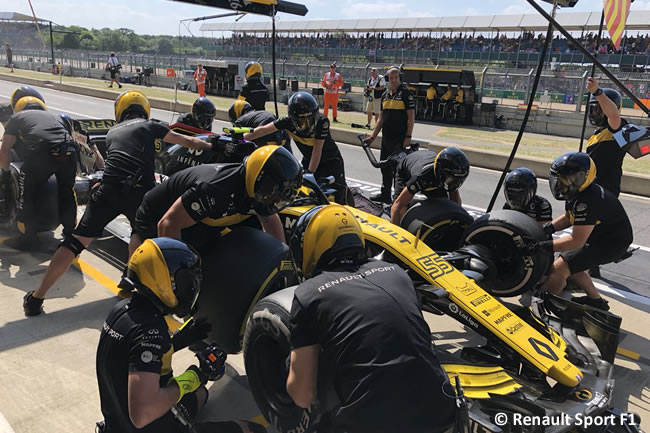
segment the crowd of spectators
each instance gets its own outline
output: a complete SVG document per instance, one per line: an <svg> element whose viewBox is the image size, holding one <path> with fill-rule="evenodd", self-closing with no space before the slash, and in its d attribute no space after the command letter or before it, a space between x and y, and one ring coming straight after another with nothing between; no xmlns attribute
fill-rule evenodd
<svg viewBox="0 0 650 433"><path fill-rule="evenodd" d="M367 33L363 34L331 33L301 34L293 36L277 35L277 45L283 48L396 49L445 51L494 52L519 52L533 53L540 52L545 41L545 33L524 32L516 36L496 33L492 35L462 33L446 35L440 37L430 34L417 34L406 32L398 36L388 33ZM601 54L629 54L650 55L650 35L624 36L619 50L615 49L609 38L603 38L596 48L596 33L587 33L576 39L591 51ZM215 45L227 45L232 47L259 46L270 45L270 35L266 34L253 35L244 33L236 33L230 38L215 39ZM552 52L560 54L581 52L562 36L556 34L552 43Z"/></svg>

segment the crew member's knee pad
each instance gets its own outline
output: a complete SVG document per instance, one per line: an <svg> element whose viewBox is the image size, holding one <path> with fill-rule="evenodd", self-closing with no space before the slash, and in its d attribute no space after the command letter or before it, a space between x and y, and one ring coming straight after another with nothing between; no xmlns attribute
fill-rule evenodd
<svg viewBox="0 0 650 433"><path fill-rule="evenodd" d="M79 256L80 253L86 248L81 241L78 240L75 236L71 235L66 235L62 241L57 248L64 247L70 250L75 256Z"/></svg>

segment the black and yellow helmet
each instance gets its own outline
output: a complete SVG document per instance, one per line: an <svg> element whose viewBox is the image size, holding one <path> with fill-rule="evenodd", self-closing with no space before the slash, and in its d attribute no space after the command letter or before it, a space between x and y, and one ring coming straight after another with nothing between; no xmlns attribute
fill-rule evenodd
<svg viewBox="0 0 650 433"><path fill-rule="evenodd" d="M150 113L150 104L146 96L140 92L136 91L127 91L120 94L115 101L115 119L118 123L124 121L127 115L134 113L138 114L145 119L149 119Z"/></svg>
<svg viewBox="0 0 650 433"><path fill-rule="evenodd" d="M455 147L448 147L438 153L434 161L434 175L442 187L448 192L453 192L459 189L469 175L470 165L466 155L459 149Z"/></svg>
<svg viewBox="0 0 650 433"><path fill-rule="evenodd" d="M593 126L600 127L607 127L608 123L607 117L602 110L595 96L592 93L589 98L588 107L589 113L588 113L590 122ZM610 88L602 88L603 94L607 96L614 104L617 108L621 113L623 100L622 95L617 90Z"/></svg>
<svg viewBox="0 0 650 433"><path fill-rule="evenodd" d="M13 91L10 97L11 106L13 111L16 112L15 107L17 103L21 98L29 96L36 98L45 103L45 101L41 94L35 89L29 86L24 86L19 88L18 88Z"/></svg>
<svg viewBox="0 0 650 433"><path fill-rule="evenodd" d="M146 239L135 251L128 262L127 279L133 286L136 291L146 297L152 302L165 314L174 314L180 317L184 317L192 313L200 291L201 279L201 261L199 255L187 244L181 241L169 238Z"/></svg>
<svg viewBox="0 0 650 433"><path fill-rule="evenodd" d="M45 110L47 109L43 101L35 97L30 96L26 96L19 99L16 103L14 107L14 113L18 113L24 110Z"/></svg>
<svg viewBox="0 0 650 433"><path fill-rule="evenodd" d="M256 75L258 75L258 80L261 76L263 72L262 66L257 62L251 61L246 64L245 69L245 77L247 81Z"/></svg>
<svg viewBox="0 0 650 433"><path fill-rule="evenodd" d="M554 197L558 200L572 200L579 192L583 191L592 184L596 176L596 167L594 162L587 153L580 152L569 152L557 158L552 164L549 173L549 186Z"/></svg>
<svg viewBox="0 0 650 433"><path fill-rule="evenodd" d="M290 205L296 196L302 184L303 169L294 156L281 146L267 145L257 149L244 160L245 172L245 183L247 195L253 200L253 207L258 215L265 216L274 214Z"/></svg>
<svg viewBox="0 0 650 433"><path fill-rule="evenodd" d="M251 111L254 111L254 108L249 103L242 99L238 99L231 105L228 112L231 123L235 123L237 119L238 119L245 114Z"/></svg>
<svg viewBox="0 0 650 433"><path fill-rule="evenodd" d="M289 244L295 264L302 272L305 277L309 278L319 269L335 261L346 259L358 259L365 258L365 239L360 225L348 207L336 204L313 207L300 217L292 233Z"/></svg>

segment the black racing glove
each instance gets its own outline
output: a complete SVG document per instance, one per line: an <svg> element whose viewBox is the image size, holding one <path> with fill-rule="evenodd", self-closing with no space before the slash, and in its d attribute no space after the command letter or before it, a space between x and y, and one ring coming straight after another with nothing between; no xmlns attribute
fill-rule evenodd
<svg viewBox="0 0 650 433"><path fill-rule="evenodd" d="M544 233L548 236L550 236L556 232L556 230L553 225L552 222L548 222L543 225L543 229Z"/></svg>
<svg viewBox="0 0 650 433"><path fill-rule="evenodd" d="M547 240L545 241L536 241L528 244L527 249L528 254L535 254L540 252L544 253L553 254L553 240Z"/></svg>
<svg viewBox="0 0 650 433"><path fill-rule="evenodd" d="M196 318L191 318L182 325L177 332L172 335L172 342L175 352L185 348L208 337L208 335L211 329L211 325L206 318L194 319Z"/></svg>

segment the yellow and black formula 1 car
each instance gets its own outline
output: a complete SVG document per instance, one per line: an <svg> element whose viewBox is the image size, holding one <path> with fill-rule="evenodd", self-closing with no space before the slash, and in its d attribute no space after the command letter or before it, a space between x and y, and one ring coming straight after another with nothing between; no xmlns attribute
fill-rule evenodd
<svg viewBox="0 0 650 433"><path fill-rule="evenodd" d="M369 255L381 255L383 260L396 263L408 271L414 281L423 310L434 314L449 315L485 339L479 347L465 347L457 354L439 353L442 363L451 378L457 378L469 402L469 431L508 431L495 424L494 416L499 413L554 417L565 413L571 419L604 413L609 410L614 382L612 378L613 364L621 318L612 314L584 307L554 296L535 298L530 308L503 302L482 288L477 282L485 283L484 275L497 279L500 269L482 255L492 255L484 244L469 245L448 256L451 262L439 255L413 234L382 219L354 208L349 208L362 225ZM248 313L243 342L246 369L252 392L265 417L280 431L311 431L318 422L318 409L304 410L294 405L285 390L286 369L285 361L289 352L288 321L295 286L267 295L257 293ZM294 205L281 212L285 227L289 227L312 206L326 203L329 191L322 191L313 176L307 174L302 195ZM319 380L319 410L326 410L334 392L328 385L326 365L322 365L323 376ZM516 229L521 243L543 237L543 233ZM567 431L572 429L571 423L548 427L546 431ZM510 431L538 431L518 427ZM502 215L492 221L507 219Z"/></svg>
<svg viewBox="0 0 650 433"><path fill-rule="evenodd" d="M519 293L544 276L552 257L530 256L523 247L529 242L546 239L542 230L515 211L496 211L467 225L462 236L465 245L439 256L424 240L426 231L420 229L414 233L360 209L349 208L362 225L369 254L397 264L408 271L415 284L423 310L434 314L450 316L481 337L484 343L476 347L465 347L455 355L440 351L439 356L451 379L456 377L468 401L468 431L494 432L515 431L539 431L537 427L513 429L495 424L496 413L547 416L568 416L572 419L609 412L614 383L612 374L621 318L612 314L577 305L557 297L534 298L531 307L509 304L496 297ZM334 391L328 387L327 368L324 364L319 390L319 408L304 410L293 404L285 389L287 357L289 353L289 314L295 286L299 280L286 245L260 230L235 226L226 230L214 249L203 257L204 275L197 316L207 318L212 324L210 339L229 353L238 353L243 349L247 374L251 390L264 416L281 432L315 431L321 410L327 410ZM328 203L336 191L329 178L316 180L312 174L306 174L300 194L293 204L279 214L288 235L300 216L313 206ZM233 159L246 150L246 143L234 136L229 142ZM545 428L549 433L573 430L570 422Z"/></svg>

